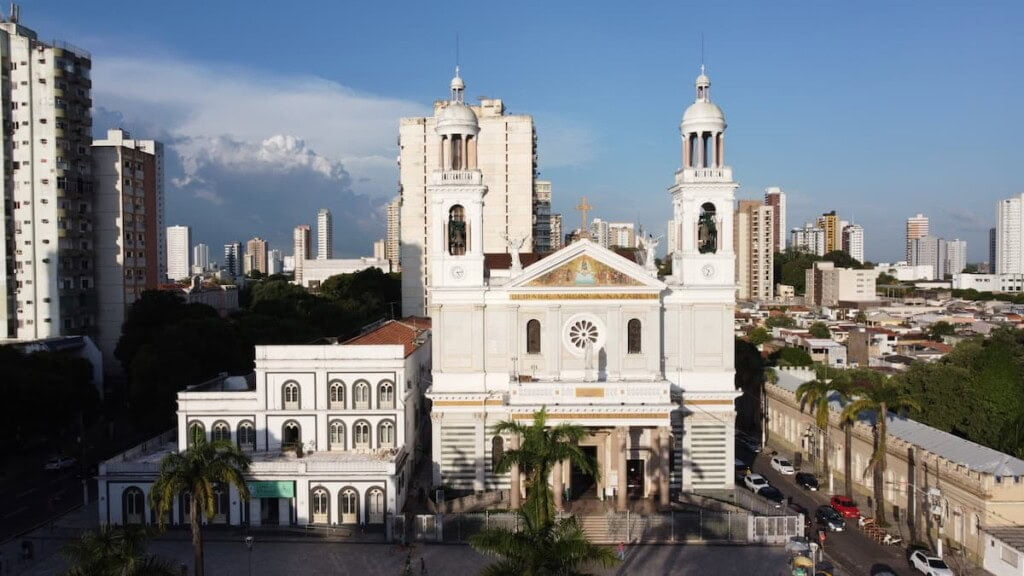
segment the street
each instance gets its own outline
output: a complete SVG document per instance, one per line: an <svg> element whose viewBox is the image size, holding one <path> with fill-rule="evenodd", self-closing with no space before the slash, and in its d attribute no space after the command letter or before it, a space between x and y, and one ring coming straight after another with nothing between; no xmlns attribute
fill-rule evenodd
<svg viewBox="0 0 1024 576"><path fill-rule="evenodd" d="M21 477L8 479L0 492L0 543L60 515L81 504L83 500L82 480L77 477L80 468L76 466L58 471L43 471L41 461L35 471L26 471Z"/></svg>

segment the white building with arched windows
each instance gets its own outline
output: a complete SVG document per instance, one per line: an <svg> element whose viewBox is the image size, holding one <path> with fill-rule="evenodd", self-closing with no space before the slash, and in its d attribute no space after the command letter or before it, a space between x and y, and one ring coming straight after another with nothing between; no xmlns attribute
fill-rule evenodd
<svg viewBox="0 0 1024 576"><path fill-rule="evenodd" d="M390 321L341 345L256 346L256 371L248 376L220 377L185 390L178 395L178 429L103 463L98 471L100 523L137 524L156 522L148 497L162 458L171 451L186 449L191 439L201 435L208 439L234 442L253 459L248 479L252 499L243 502L234 488L220 490L216 499L216 515L207 522L224 524L275 525L308 524L327 525L384 524L387 516L402 512L414 471L417 440L424 414L423 394L431 367L430 320L410 317L400 321ZM188 524L188 495L180 496L168 521L172 524Z"/></svg>

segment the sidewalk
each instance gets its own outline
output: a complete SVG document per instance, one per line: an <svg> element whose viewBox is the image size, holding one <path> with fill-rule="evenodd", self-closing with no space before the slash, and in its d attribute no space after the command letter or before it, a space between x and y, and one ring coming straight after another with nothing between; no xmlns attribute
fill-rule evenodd
<svg viewBox="0 0 1024 576"><path fill-rule="evenodd" d="M40 566L53 566L53 560L59 560L59 565L63 565L59 552L66 542L78 538L82 532L96 527L98 516L97 502L93 501L90 505L80 506L51 522L46 523L24 534L0 544L0 576L5 576L25 573ZM23 547L26 543L32 549L32 559L23 558ZM59 570L51 569L51 571L36 572L40 574L55 574Z"/></svg>

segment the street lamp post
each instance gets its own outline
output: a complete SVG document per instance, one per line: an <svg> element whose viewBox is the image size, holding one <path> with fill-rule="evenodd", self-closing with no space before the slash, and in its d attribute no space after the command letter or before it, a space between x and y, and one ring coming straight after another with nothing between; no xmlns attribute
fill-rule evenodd
<svg viewBox="0 0 1024 576"><path fill-rule="evenodd" d="M245 536L244 540L248 553L248 572L249 576L252 576L252 553L254 542L254 537L250 535L251 536Z"/></svg>

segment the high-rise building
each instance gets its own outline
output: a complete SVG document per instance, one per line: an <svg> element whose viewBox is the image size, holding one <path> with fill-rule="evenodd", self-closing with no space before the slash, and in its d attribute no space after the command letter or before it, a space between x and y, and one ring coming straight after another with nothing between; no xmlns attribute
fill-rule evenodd
<svg viewBox="0 0 1024 576"><path fill-rule="evenodd" d="M453 153L471 155L481 174L482 184L487 187L482 235L483 253L505 253L509 251L507 238L525 238L521 252L533 252L533 200L536 142L532 116L507 114L501 99L482 99L479 105L459 108L469 122L469 112L480 128L478 134L468 138L463 148ZM434 103L434 117L403 118L400 123L400 181L402 193L401 210L401 257L403 296L403 314L424 315L429 305L427 290L430 270L429 256L432 252L428 232L433 226L428 184L442 172L435 169L445 137L436 132L437 121L451 105L451 101L439 101ZM468 178L472 176L448 172L447 178ZM446 166L454 159L445 158Z"/></svg>
<svg viewBox="0 0 1024 576"><path fill-rule="evenodd" d="M240 242L233 242L224 245L224 264L223 269L227 275L234 279L242 274L242 248Z"/></svg>
<svg viewBox="0 0 1024 576"><path fill-rule="evenodd" d="M839 218L834 210L817 217L816 226L824 232L824 244L825 254L842 249L841 225Z"/></svg>
<svg viewBox="0 0 1024 576"><path fill-rule="evenodd" d="M317 219L317 250L316 259L321 260L328 260L333 258L333 218L331 212L327 209L319 209Z"/></svg>
<svg viewBox="0 0 1024 576"><path fill-rule="evenodd" d="M245 264L245 273L250 274L257 272L264 274L268 274L267 258L268 254L266 241L259 237L254 237L248 241L246 245Z"/></svg>
<svg viewBox="0 0 1024 576"><path fill-rule="evenodd" d="M386 239L380 239L375 241L373 245L373 258L377 260L386 260Z"/></svg>
<svg viewBox="0 0 1024 576"><path fill-rule="evenodd" d="M637 248L635 225L630 222L607 222L608 232L608 243L610 247L633 248Z"/></svg>
<svg viewBox="0 0 1024 576"><path fill-rule="evenodd" d="M609 226L609 222L603 220L599 218L594 218L590 227L590 236L593 241L604 248L608 248L612 245L611 240L611 234Z"/></svg>
<svg viewBox="0 0 1024 576"><path fill-rule="evenodd" d="M793 228L790 232L790 239L789 246L793 249L820 256L825 255L825 231L817 227L810 223L806 223L803 228Z"/></svg>
<svg viewBox="0 0 1024 576"><path fill-rule="evenodd" d="M773 239L775 252L780 252L786 249L787 234L786 203L786 194L778 187L770 187L765 190L764 199L764 204L771 207L773 212Z"/></svg>
<svg viewBox="0 0 1024 576"><path fill-rule="evenodd" d="M550 181L535 180L534 185L534 211L533 234L534 252L543 254L551 252L551 214L552 186Z"/></svg>
<svg viewBox="0 0 1024 576"><path fill-rule="evenodd" d="M390 262L391 270L396 272L400 271L400 247L401 225L401 197L396 197L393 201L387 204L386 209L386 232L384 258Z"/></svg>
<svg viewBox="0 0 1024 576"><path fill-rule="evenodd" d="M911 259L908 263L912 266L920 266L931 265L933 270L932 279L944 279L946 273L947 255L947 245L944 239L928 235L911 240Z"/></svg>
<svg viewBox="0 0 1024 576"><path fill-rule="evenodd" d="M989 228L989 269L990 273L994 273L998 270L997 257L997 244L996 239L997 235L996 228Z"/></svg>
<svg viewBox="0 0 1024 576"><path fill-rule="evenodd" d="M303 261L311 259L311 233L310 226L304 224L298 226L294 229L293 236L294 282L300 286L304 286L303 281Z"/></svg>
<svg viewBox="0 0 1024 576"><path fill-rule="evenodd" d="M164 277L159 249L164 243L162 184L163 174L162 145L152 140L134 140L123 130L108 130L106 140L94 140L92 147L92 166L95 183L95 235L97 311L97 345L103 354L105 371L114 373L120 365L114 356L127 308L139 298L144 290L156 289Z"/></svg>
<svg viewBox="0 0 1024 576"><path fill-rule="evenodd" d="M755 200L739 200L734 216L734 243L736 254L735 274L737 289L737 298L744 300L753 300L764 301L773 299L774 289L774 253L776 244L774 240L774 207Z"/></svg>
<svg viewBox="0 0 1024 576"><path fill-rule="evenodd" d="M283 271L283 258L281 250L274 249L276 250L269 250L267 257L267 275L281 274Z"/></svg>
<svg viewBox="0 0 1024 576"><path fill-rule="evenodd" d="M967 263L967 248L966 241L955 239L946 243L946 257L945 274L961 274L966 267Z"/></svg>
<svg viewBox="0 0 1024 576"><path fill-rule="evenodd" d="M929 235L929 221L927 217L920 213L913 217L907 218L906 225L906 259L909 264L912 258L912 251L911 242L915 239Z"/></svg>
<svg viewBox="0 0 1024 576"><path fill-rule="evenodd" d="M857 224L848 224L842 228L842 249L854 259L862 263L864 262L864 231L863 227Z"/></svg>
<svg viewBox="0 0 1024 576"><path fill-rule="evenodd" d="M560 250L563 246L563 238L562 234L563 226L563 221L562 214L558 213L553 213L550 218L550 235L551 251L555 251Z"/></svg>
<svg viewBox="0 0 1024 576"><path fill-rule="evenodd" d="M95 231L95 200L90 153L91 133L91 57L88 52L63 42L48 43L38 39L35 32L21 25L17 6L13 6L9 20L0 23L3 80L0 84L0 108L2 112L2 133L3 197L0 203L0 251L4 263L0 272L0 336L27 340L87 332L95 324L97 313Z"/></svg>
<svg viewBox="0 0 1024 576"><path fill-rule="evenodd" d="M191 252L191 227L180 225L166 227L167 263L166 277L172 281L177 281L188 279L191 274L190 260Z"/></svg>
<svg viewBox="0 0 1024 576"><path fill-rule="evenodd" d="M193 253L192 262L193 272L201 274L209 270L210 269L209 246L203 243L198 243L193 248Z"/></svg>
<svg viewBox="0 0 1024 576"><path fill-rule="evenodd" d="M1002 200L997 203L995 242L995 273L1000 274L1013 273L1017 274L1024 273L1024 193L1019 196Z"/></svg>

